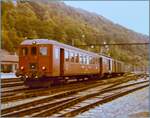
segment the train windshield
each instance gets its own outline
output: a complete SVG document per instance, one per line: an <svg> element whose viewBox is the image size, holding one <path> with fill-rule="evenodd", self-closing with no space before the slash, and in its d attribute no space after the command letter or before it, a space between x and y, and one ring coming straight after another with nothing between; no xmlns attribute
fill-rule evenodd
<svg viewBox="0 0 150 118"><path fill-rule="evenodd" d="M31 50L31 55L36 55L37 51L36 47L32 47Z"/></svg>
<svg viewBox="0 0 150 118"><path fill-rule="evenodd" d="M25 47L21 49L21 53L24 57L25 56L28 54L28 49L29 48Z"/></svg>
<svg viewBox="0 0 150 118"><path fill-rule="evenodd" d="M40 47L39 51L40 55L45 56L47 55L47 47Z"/></svg>

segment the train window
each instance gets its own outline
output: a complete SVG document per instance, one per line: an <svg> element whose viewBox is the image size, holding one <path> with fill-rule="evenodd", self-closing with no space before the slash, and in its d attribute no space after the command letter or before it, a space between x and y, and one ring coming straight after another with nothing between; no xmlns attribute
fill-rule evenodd
<svg viewBox="0 0 150 118"><path fill-rule="evenodd" d="M22 55L25 56L28 54L28 49L29 48L26 47L22 48L21 52L22 50Z"/></svg>
<svg viewBox="0 0 150 118"><path fill-rule="evenodd" d="M65 51L65 61L69 61L69 51Z"/></svg>
<svg viewBox="0 0 150 118"><path fill-rule="evenodd" d="M89 60L89 64L92 64L92 57L90 55Z"/></svg>
<svg viewBox="0 0 150 118"><path fill-rule="evenodd" d="M95 64L95 60L96 61L94 56L93 59L93 64Z"/></svg>
<svg viewBox="0 0 150 118"><path fill-rule="evenodd" d="M82 63L83 64L85 64L85 56L83 56Z"/></svg>
<svg viewBox="0 0 150 118"><path fill-rule="evenodd" d="M91 60L91 64L94 64L94 57L92 57Z"/></svg>
<svg viewBox="0 0 150 118"><path fill-rule="evenodd" d="M70 54L71 62L74 62L74 53L72 51Z"/></svg>
<svg viewBox="0 0 150 118"><path fill-rule="evenodd" d="M87 64L89 64L89 57L87 55Z"/></svg>
<svg viewBox="0 0 150 118"><path fill-rule="evenodd" d="M40 55L45 56L47 55L47 47L40 47L40 51L39 49Z"/></svg>
<svg viewBox="0 0 150 118"><path fill-rule="evenodd" d="M93 59L93 64L96 64L97 62L97 58L95 56Z"/></svg>
<svg viewBox="0 0 150 118"><path fill-rule="evenodd" d="M107 59L105 57L103 60L106 65L107 63Z"/></svg>
<svg viewBox="0 0 150 118"><path fill-rule="evenodd" d="M82 64L84 64L84 56L82 56Z"/></svg>
<svg viewBox="0 0 150 118"><path fill-rule="evenodd" d="M94 65L95 63L95 57L93 57L93 61L92 61Z"/></svg>
<svg viewBox="0 0 150 118"><path fill-rule="evenodd" d="M95 64L97 64L97 58L95 56Z"/></svg>
<svg viewBox="0 0 150 118"><path fill-rule="evenodd" d="M32 55L36 55L37 49L36 51L36 47L32 47L31 49L31 53Z"/></svg>
<svg viewBox="0 0 150 118"><path fill-rule="evenodd" d="M81 63L82 59L82 55L79 55L79 63Z"/></svg>
<svg viewBox="0 0 150 118"><path fill-rule="evenodd" d="M79 61L79 54L75 53L75 62L78 63Z"/></svg>
<svg viewBox="0 0 150 118"><path fill-rule="evenodd" d="M99 62L97 57L96 60L96 64L100 63Z"/></svg>
<svg viewBox="0 0 150 118"><path fill-rule="evenodd" d="M59 57L59 49L57 48L55 48L55 58L58 59Z"/></svg>
<svg viewBox="0 0 150 118"><path fill-rule="evenodd" d="M79 60L81 65L82 63L83 65L83 55L80 54Z"/></svg>
<svg viewBox="0 0 150 118"><path fill-rule="evenodd" d="M84 56L84 64L87 64L87 56Z"/></svg>

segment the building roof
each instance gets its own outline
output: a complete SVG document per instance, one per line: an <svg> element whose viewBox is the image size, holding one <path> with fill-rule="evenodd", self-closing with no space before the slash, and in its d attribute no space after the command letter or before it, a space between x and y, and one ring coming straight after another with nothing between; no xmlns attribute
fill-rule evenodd
<svg viewBox="0 0 150 118"><path fill-rule="evenodd" d="M17 55L3 55L2 57L1 55L0 61L3 62L18 62L19 60Z"/></svg>
<svg viewBox="0 0 150 118"><path fill-rule="evenodd" d="M9 52L5 50L1 49L0 48L0 53L1 55L5 54L9 54Z"/></svg>
<svg viewBox="0 0 150 118"><path fill-rule="evenodd" d="M19 60L18 56L16 55L12 55L8 52L4 50L0 49L0 53L1 57L0 55L0 61L3 62L13 62L11 63L15 62L18 62Z"/></svg>

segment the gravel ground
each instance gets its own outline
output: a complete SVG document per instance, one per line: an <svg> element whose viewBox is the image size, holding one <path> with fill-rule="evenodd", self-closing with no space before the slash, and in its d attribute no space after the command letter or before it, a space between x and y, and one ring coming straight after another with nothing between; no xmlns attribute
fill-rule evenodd
<svg viewBox="0 0 150 118"><path fill-rule="evenodd" d="M76 116L76 118L150 118L149 109L149 87L147 87L129 94L123 97L121 97L108 103L103 104L96 107L90 110Z"/></svg>

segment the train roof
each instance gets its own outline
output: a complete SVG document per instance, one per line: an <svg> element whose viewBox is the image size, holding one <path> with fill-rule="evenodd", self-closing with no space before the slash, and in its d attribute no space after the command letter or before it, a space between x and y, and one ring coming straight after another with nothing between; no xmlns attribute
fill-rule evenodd
<svg viewBox="0 0 150 118"><path fill-rule="evenodd" d="M45 39L27 39L23 41L22 41L21 45L33 45L33 41L34 43L36 40L36 44L57 44L58 42L53 40Z"/></svg>
<svg viewBox="0 0 150 118"><path fill-rule="evenodd" d="M114 59L109 56L104 55L95 53L93 52L88 51L75 47L65 44L59 42L54 40L44 39L28 39L24 40L21 44L22 45L33 45L33 42L36 42L36 45L41 44L50 44L62 46L63 48L67 48L73 50L80 51L80 52L89 54L97 56L104 58L108 58L114 60L116 59Z"/></svg>
<svg viewBox="0 0 150 118"><path fill-rule="evenodd" d="M80 51L80 52L89 54L97 56L101 56L93 52L88 51L78 48L65 44L61 43L57 41L46 39L31 39L33 40L29 39L27 39L25 40L20 44L23 45L33 45L33 42L37 41L36 42L37 46L39 44L43 45L41 44L51 44L60 46L64 48L66 48L72 50Z"/></svg>

